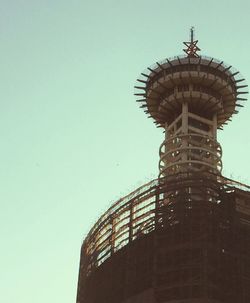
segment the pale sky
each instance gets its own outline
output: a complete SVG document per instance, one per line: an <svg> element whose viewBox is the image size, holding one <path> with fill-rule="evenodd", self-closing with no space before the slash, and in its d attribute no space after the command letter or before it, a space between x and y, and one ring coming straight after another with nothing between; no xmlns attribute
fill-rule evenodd
<svg viewBox="0 0 250 303"><path fill-rule="evenodd" d="M156 61L182 53L182 42L189 39L189 28L194 24L201 54L221 59L238 69L250 84L250 1L213 1L107 0L98 1L74 0L0 0L0 131L1 145L0 196L1 200L0 223L1 248L0 253L0 302L13 303L75 302L77 287L80 247L85 235L96 220L113 201L158 175L158 150L164 135L146 116L135 101L133 88L140 73ZM218 137L223 149L224 175L250 184L250 165L248 160L250 145L250 102L246 105Z"/></svg>

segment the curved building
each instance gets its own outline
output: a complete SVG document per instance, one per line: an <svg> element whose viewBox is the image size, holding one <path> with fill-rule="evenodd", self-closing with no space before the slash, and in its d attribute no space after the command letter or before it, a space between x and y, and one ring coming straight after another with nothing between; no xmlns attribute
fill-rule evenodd
<svg viewBox="0 0 250 303"><path fill-rule="evenodd" d="M222 176L221 146L217 140L217 129L222 129L243 104L247 86L239 72L222 61L198 55L199 50L191 29L191 41L186 43L185 55L163 60L148 68L138 80L136 95L141 106L158 127L164 128L165 138L160 148L159 177L117 201L102 215L90 231L82 244L77 297L77 303L193 303L217 303L222 302L231 303L250 303L250 187Z"/></svg>

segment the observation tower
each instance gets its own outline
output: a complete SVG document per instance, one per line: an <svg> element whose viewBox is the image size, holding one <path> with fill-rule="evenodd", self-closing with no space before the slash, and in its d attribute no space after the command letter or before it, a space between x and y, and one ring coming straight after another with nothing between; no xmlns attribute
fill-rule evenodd
<svg viewBox="0 0 250 303"><path fill-rule="evenodd" d="M222 129L238 111L245 101L246 87L245 81L237 70L221 61L216 59L199 55L198 41L194 39L194 31L191 27L190 41L185 43L184 55L163 60L148 68L137 81L135 94L141 106L156 125L164 130L165 138L160 148L159 177L115 202L99 219L90 231L82 244L77 296L77 303L221 303L250 303L250 187L222 176L222 150L217 138L217 129Z"/></svg>

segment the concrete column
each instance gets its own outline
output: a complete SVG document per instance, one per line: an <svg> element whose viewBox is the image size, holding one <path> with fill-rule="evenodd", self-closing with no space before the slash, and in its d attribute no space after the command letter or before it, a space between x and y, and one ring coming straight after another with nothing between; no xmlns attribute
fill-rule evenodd
<svg viewBox="0 0 250 303"><path fill-rule="evenodd" d="M213 126L212 133L214 138L217 139L217 114L216 112L213 116Z"/></svg>
<svg viewBox="0 0 250 303"><path fill-rule="evenodd" d="M188 103L186 102L185 101L182 105L182 134L188 134ZM182 161L187 161L188 159L187 150L183 150L182 153ZM183 147L187 147L187 139L183 138L182 141L182 145Z"/></svg>
<svg viewBox="0 0 250 303"><path fill-rule="evenodd" d="M182 105L182 132L183 134L187 134L188 132L188 103L186 102L185 101Z"/></svg>

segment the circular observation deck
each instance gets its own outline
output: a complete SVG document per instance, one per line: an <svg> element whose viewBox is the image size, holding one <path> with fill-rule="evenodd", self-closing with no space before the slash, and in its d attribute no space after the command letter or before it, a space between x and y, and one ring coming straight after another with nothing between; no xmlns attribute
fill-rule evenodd
<svg viewBox="0 0 250 303"><path fill-rule="evenodd" d="M223 62L213 58L203 56L197 57L178 56L173 58L163 60L148 68L137 81L141 84L135 87L137 90L135 95L141 98L137 101L142 103L141 107L144 108L146 113L155 120L155 123L160 127L171 124L174 120L180 114L183 102L187 102L191 112L201 115L210 119L215 112L217 115L217 124L218 128L224 125L230 118L234 114L238 113L238 108L243 106L242 103L247 99L243 96L247 94L245 81L238 71Z"/></svg>

